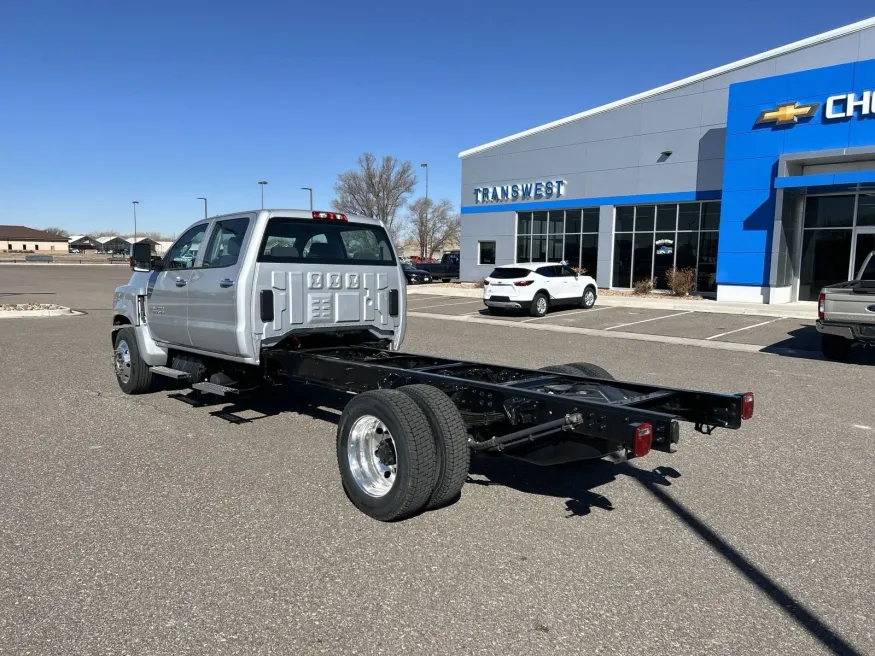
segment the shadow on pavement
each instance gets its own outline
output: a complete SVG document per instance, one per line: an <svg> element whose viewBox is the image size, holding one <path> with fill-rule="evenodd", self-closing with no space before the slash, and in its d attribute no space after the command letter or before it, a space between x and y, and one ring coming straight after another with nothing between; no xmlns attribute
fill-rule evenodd
<svg viewBox="0 0 875 656"><path fill-rule="evenodd" d="M800 327L787 333L788 338L770 345L763 347L762 352L789 357L820 360L824 360L821 351L821 337L814 326L802 325ZM875 348L866 348L856 345L851 351L851 355L848 361L849 364L871 365L875 364Z"/></svg>
<svg viewBox="0 0 875 656"><path fill-rule="evenodd" d="M713 530L710 526L670 495L666 489L682 475L676 470L667 466L645 471L630 462L612 463L606 460L589 461L554 467L540 467L508 458L485 457L477 455L472 460L471 473L475 476L485 476L487 480L469 478L469 483L479 485L501 485L527 493L564 498L569 517L587 515L595 508L609 511L615 509L610 500L592 489L614 481L618 476L627 476L635 480L678 519L694 532L740 574L755 585L789 616L832 653L852 656L862 654L777 583Z"/></svg>

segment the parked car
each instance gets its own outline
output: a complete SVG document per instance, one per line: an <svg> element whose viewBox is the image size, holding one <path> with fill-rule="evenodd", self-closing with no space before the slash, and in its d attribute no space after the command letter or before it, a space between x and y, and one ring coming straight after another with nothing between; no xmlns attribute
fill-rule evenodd
<svg viewBox="0 0 875 656"><path fill-rule="evenodd" d="M485 304L490 312L512 309L528 310L533 317L540 317L546 315L550 307L561 305L577 305L585 309L593 307L598 295L598 286L592 277L580 274L567 265L551 263L521 263L496 267L485 280L483 298Z"/></svg>
<svg viewBox="0 0 875 656"><path fill-rule="evenodd" d="M830 285L821 290L818 302L818 319L815 326L821 334L821 347L823 355L828 359L842 361L848 359L852 345L857 344L870 347L875 346L875 250L867 256L854 280Z"/></svg>
<svg viewBox="0 0 875 656"><path fill-rule="evenodd" d="M407 263L402 263L402 268L408 284L419 284L430 283L434 280L429 272L418 268L417 267Z"/></svg>
<svg viewBox="0 0 875 656"><path fill-rule="evenodd" d="M458 253L445 253L442 257L440 263L428 264L417 264L416 267L427 272L435 279L439 279L445 282L449 282L454 279L458 279L460 274L460 261Z"/></svg>

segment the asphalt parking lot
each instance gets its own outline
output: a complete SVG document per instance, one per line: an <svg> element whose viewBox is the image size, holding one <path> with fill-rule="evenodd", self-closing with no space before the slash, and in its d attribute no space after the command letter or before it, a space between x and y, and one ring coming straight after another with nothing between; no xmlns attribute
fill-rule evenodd
<svg viewBox="0 0 875 656"><path fill-rule="evenodd" d="M686 339L758 346L765 351L797 351L805 355L813 356L820 351L820 339L812 320L789 319L746 315L697 312L693 310L668 310L611 306L611 296L602 296L593 309L565 308L552 309L544 318L533 318L523 311L498 314L492 314L485 308L481 299L432 295L419 293L408 296L409 312L419 315L436 315L460 318L478 318L544 326L560 326L590 330L682 338Z"/></svg>
<svg viewBox="0 0 875 656"><path fill-rule="evenodd" d="M685 315L630 325L653 314L625 309L559 313L537 322L581 322L607 335L525 330L512 324L531 317L505 317L502 324L433 319L430 315L464 311L464 304L428 308L417 296L405 350L530 367L574 361L595 361L621 378L674 386L757 393L756 417L739 431L702 436L684 427L678 454L655 453L628 463L595 462L543 469L504 459L476 458L459 503L397 524L376 523L355 510L341 491L334 455L334 425L341 399L297 390L236 406L191 407L166 390L144 397L122 396L112 375L108 334L110 293L128 272L91 267L0 267L0 299L61 303L87 312L75 317L0 320L0 654L232 654L405 653L420 654L846 654L875 652L875 562L870 555L875 538L875 418L871 364L837 364L784 351L744 352L611 337L610 333L659 328L703 341L755 318ZM766 325L732 334L764 348L794 338L792 325ZM251 421L237 424L221 419L224 410Z"/></svg>

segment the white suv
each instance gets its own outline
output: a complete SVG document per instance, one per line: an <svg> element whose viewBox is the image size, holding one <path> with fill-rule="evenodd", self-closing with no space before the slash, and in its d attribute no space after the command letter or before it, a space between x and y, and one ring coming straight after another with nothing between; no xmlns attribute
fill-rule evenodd
<svg viewBox="0 0 875 656"><path fill-rule="evenodd" d="M574 305L587 309L594 306L598 293L597 284L592 277L577 273L567 265L550 263L521 263L496 267L490 275L485 279L483 300L490 312L508 309L527 309L532 316L539 317L546 315L550 306L563 304Z"/></svg>

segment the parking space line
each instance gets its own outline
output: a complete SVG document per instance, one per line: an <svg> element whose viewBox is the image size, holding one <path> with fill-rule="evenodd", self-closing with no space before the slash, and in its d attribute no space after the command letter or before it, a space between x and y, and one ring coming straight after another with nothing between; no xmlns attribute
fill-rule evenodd
<svg viewBox="0 0 875 656"><path fill-rule="evenodd" d="M621 328L638 324L648 322L684 315L689 314L695 312L691 310L689 311L681 312L664 316L651 318L634 322L627 323L609 327L603 330L609 331L617 328Z"/></svg>
<svg viewBox="0 0 875 656"><path fill-rule="evenodd" d="M715 335L706 338L706 340L711 340L731 334L750 329L766 325L780 320L780 318L776 318L770 320L733 330L728 331Z"/></svg>
<svg viewBox="0 0 875 656"><path fill-rule="evenodd" d="M572 312L564 313L560 315L552 314L548 314L541 317L535 317L521 321L520 323L525 323L546 318L549 317L557 319L585 312L591 313L599 310L612 309L612 306L601 306L597 308L584 309Z"/></svg>
<svg viewBox="0 0 875 656"><path fill-rule="evenodd" d="M476 302L482 303L482 300L478 299L469 299L471 300L452 302L454 303L446 303L428 306L409 307L410 310L418 311L418 310L435 308L440 307L456 305L465 304Z"/></svg>

